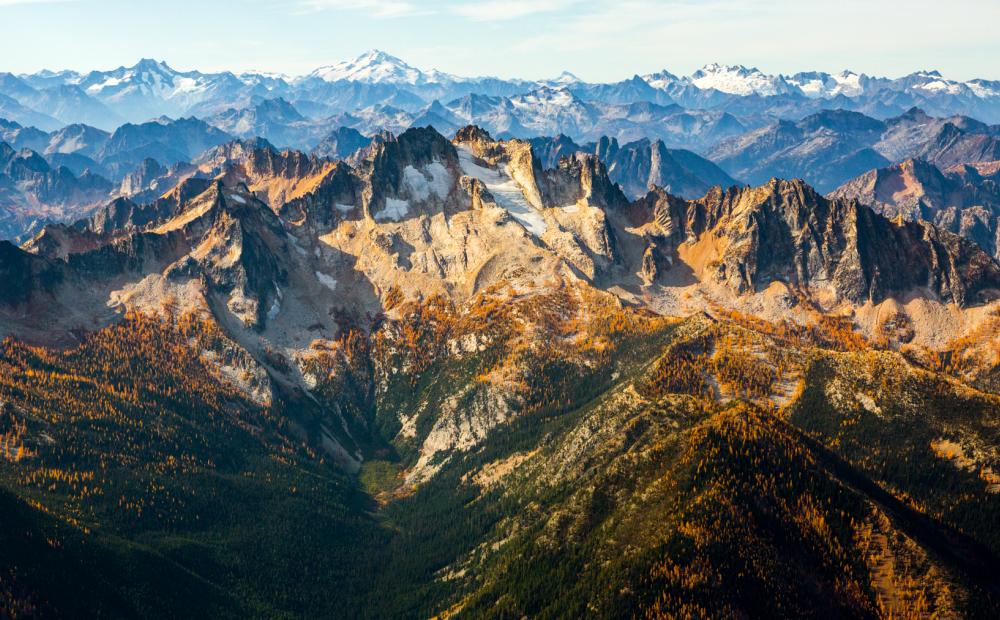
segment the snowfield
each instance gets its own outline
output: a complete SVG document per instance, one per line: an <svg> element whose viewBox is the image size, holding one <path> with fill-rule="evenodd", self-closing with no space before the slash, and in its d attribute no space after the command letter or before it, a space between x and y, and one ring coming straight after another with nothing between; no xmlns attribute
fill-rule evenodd
<svg viewBox="0 0 1000 620"><path fill-rule="evenodd" d="M404 170L404 184L409 191L411 198L419 202L427 201L431 194L441 199L447 198L452 185L451 174L444 165L439 162L433 162L425 167L426 174L431 176L429 180L425 174L412 166L407 166Z"/></svg>
<svg viewBox="0 0 1000 620"><path fill-rule="evenodd" d="M524 196L519 184L505 171L493 170L479 165L474 161L474 157L467 147L459 146L458 153L463 173L484 183L497 202L500 207L506 210L530 232L539 238L545 233L547 228L542 214L530 204Z"/></svg>

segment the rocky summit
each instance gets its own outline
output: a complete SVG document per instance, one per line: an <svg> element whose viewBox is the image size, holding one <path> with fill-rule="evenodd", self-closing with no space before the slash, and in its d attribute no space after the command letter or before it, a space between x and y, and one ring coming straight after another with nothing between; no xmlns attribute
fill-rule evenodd
<svg viewBox="0 0 1000 620"><path fill-rule="evenodd" d="M0 594L0 618L994 618L1000 616L1000 175L995 83L921 72L894 81L851 72L772 75L756 68L711 64L685 78L663 71L610 84L588 83L568 72L550 80L470 78L416 68L382 51L297 76L179 71L155 59L109 71L0 75L0 131ZM421 8L378 6L381 19L425 19Z"/></svg>

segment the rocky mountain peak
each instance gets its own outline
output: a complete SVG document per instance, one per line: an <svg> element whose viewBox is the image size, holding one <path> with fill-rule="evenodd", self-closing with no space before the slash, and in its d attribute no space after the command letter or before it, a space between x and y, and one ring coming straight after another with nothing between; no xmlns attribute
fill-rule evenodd
<svg viewBox="0 0 1000 620"><path fill-rule="evenodd" d="M453 142L458 145L463 145L468 147L479 157L484 157L489 150L495 148L497 141L494 140L488 131L480 127L473 125L468 125L459 130L455 135Z"/></svg>
<svg viewBox="0 0 1000 620"><path fill-rule="evenodd" d="M119 192L124 196L129 196L137 194L144 191L159 177L166 173L167 169L161 165L155 159L149 158L145 158L136 169L125 176L120 186Z"/></svg>
<svg viewBox="0 0 1000 620"><path fill-rule="evenodd" d="M699 200L682 202L653 191L641 202L672 241L667 245L675 251L702 240L726 240L720 245L707 246L713 257L701 277L719 282L740 293L760 291L776 280L853 304L878 303L889 297L924 290L944 301L968 306L994 297L1000 289L1000 266L970 241L920 222L894 222L852 200L824 198L803 182L775 180L756 188L715 189Z"/></svg>
<svg viewBox="0 0 1000 620"><path fill-rule="evenodd" d="M1000 257L997 240L1000 229L1000 182L989 173L992 168L989 163L961 166L944 170L923 159L911 158L897 164L868 172L847 182L833 192L831 197L856 199L888 217L916 221L923 220L975 242L994 257Z"/></svg>

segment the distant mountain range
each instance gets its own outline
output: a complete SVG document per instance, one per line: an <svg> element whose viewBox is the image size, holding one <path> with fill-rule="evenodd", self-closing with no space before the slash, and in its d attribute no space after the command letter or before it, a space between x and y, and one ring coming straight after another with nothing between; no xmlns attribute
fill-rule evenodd
<svg viewBox="0 0 1000 620"><path fill-rule="evenodd" d="M987 125L969 117L957 116L946 118L931 117L921 110L914 108L899 116L882 121L859 113L840 110L826 110L797 121L783 120L723 141L705 154L730 174L751 183L762 183L773 177L788 178L805 178L823 192L829 192L853 176L909 158L922 158L945 167L966 163L1000 160L1000 127Z"/></svg>
<svg viewBox="0 0 1000 620"><path fill-rule="evenodd" d="M476 110L489 107L498 118L491 131L525 137L525 132L555 133L546 123L572 120L578 123L578 132L561 126L560 131L581 139L595 121L629 117L620 106L643 103L753 116L781 109L783 117L803 116L822 107L850 109L879 118L895 116L916 105L934 115L966 114L990 123L1000 122L1000 82L981 79L958 81L945 78L936 71L919 71L895 80L846 71L838 74L811 72L789 75L768 75L755 68L709 64L689 76L680 77L665 70L612 83L588 83L567 72L551 80L506 79L491 77L460 77L433 70L424 72L382 51L372 50L353 60L322 67L302 77L263 73L177 71L161 61L144 59L132 66L106 71L45 71L25 75L0 74L0 116L49 131L65 124L86 123L109 131L124 122L141 122L160 116L210 116L266 99L284 99L306 117L317 119L342 114L354 114L376 105L420 115L436 102L460 116L463 122L481 121Z"/></svg>

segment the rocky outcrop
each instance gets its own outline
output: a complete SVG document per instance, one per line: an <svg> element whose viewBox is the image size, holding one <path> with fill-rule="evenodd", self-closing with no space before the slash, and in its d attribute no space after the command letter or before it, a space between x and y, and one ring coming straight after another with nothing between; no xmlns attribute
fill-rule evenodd
<svg viewBox="0 0 1000 620"><path fill-rule="evenodd" d="M186 235L196 240L197 249L172 265L164 275L168 278L201 278L211 291L226 300L228 309L248 327L260 328L277 313L283 293L281 288L287 281L287 270L282 264L293 255L286 241L283 225L267 206L252 196L245 186L234 191L217 182L198 199L207 205L204 214L190 222L185 222Z"/></svg>
<svg viewBox="0 0 1000 620"><path fill-rule="evenodd" d="M348 164L339 161L331 171L325 175L313 191L284 203L279 212L282 219L296 226L309 225L320 231L330 228L343 218L360 213L362 182Z"/></svg>
<svg viewBox="0 0 1000 620"><path fill-rule="evenodd" d="M598 143L597 151L598 157L607 164L609 177L615 182L620 184L624 193L633 198L641 197L652 187L661 187L675 195L691 198L702 196L713 186L729 187L737 184L735 180L714 164L689 151L678 149L668 149L661 140L650 141L645 139L619 147L617 141L612 138L608 143Z"/></svg>
<svg viewBox="0 0 1000 620"><path fill-rule="evenodd" d="M376 220L386 218L397 220L417 212L432 212L445 207L460 168L456 148L437 131L429 128L410 128L397 137L390 134L376 137L357 166L357 172L362 179L361 206L366 217Z"/></svg>
<svg viewBox="0 0 1000 620"><path fill-rule="evenodd" d="M532 147L534 153L543 167L547 169L557 167L560 160L566 157L573 157L576 153L587 150L582 146L578 145L570 138L563 134L553 137L542 137L532 138L528 140ZM602 157L601 161L608 161Z"/></svg>
<svg viewBox="0 0 1000 620"><path fill-rule="evenodd" d="M335 164L325 159L295 150L279 150L262 137L248 140L235 140L211 149L195 160L194 165L199 175L221 180L228 188L244 184L259 198L276 211L286 203L314 191L321 183L323 178L333 170Z"/></svg>
<svg viewBox="0 0 1000 620"><path fill-rule="evenodd" d="M142 161L133 171L125 175L119 189L120 194L127 197L136 195L146 191L152 186L155 181L163 176L167 173L167 169L158 163L155 159L147 158Z"/></svg>

